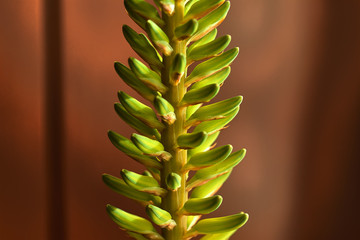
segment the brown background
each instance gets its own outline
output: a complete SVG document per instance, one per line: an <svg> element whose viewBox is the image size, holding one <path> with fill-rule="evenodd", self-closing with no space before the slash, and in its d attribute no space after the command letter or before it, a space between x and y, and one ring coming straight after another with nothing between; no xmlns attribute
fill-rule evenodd
<svg viewBox="0 0 360 240"><path fill-rule="evenodd" d="M245 97L240 113L228 129L223 131L218 144L231 143L236 150L245 147L249 150L246 159L238 166L220 192L224 198L224 203L214 216L219 216L244 211L250 212L250 221L232 238L258 240L306 240L359 239L359 198L360 74L360 0L233 0L230 14L220 28L220 34L232 34L232 46L240 46L240 55L234 63L232 72L217 99L241 94ZM121 27L124 23L134 26L126 15L121 0L65 0L61 2L59 28L61 35L45 34L45 25L56 23L45 19L56 19L56 15L45 16L44 0L2 0L0 7L0 239L9 240L78 240L127 239L107 216L104 207L107 202L134 213L143 214L143 210L129 200L110 191L101 181L101 173L106 172L117 176L122 168L140 170L141 166L117 151L106 138L106 130L112 129L128 136L132 131L114 113L113 104L116 100L116 92L121 89L133 93L116 75L112 65L115 60L125 63L132 52L122 36ZM62 163L58 166L47 163L52 153ZM60 47L50 48L45 39L59 40ZM53 57L60 52L62 66ZM52 190L48 189L50 178L56 185Z"/></svg>

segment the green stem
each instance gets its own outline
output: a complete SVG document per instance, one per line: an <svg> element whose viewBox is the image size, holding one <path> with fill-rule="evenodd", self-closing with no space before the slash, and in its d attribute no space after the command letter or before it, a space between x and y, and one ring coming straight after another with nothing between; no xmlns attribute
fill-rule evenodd
<svg viewBox="0 0 360 240"><path fill-rule="evenodd" d="M186 91L184 84L184 75L183 77L178 85L174 86L171 82L170 77L170 68L175 55L179 53L186 54L186 43L183 41L179 41L174 38L174 32L176 27L181 24L184 13L184 0L176 0L175 10L173 16L167 16L164 14L163 18L166 24L165 31L171 41L171 45L174 50L171 56L164 58L164 64L165 66L162 72L162 81L166 84L169 89L163 97L169 101L174 107L177 120L171 125L166 127L162 134L162 142L165 148L165 150L171 153L173 157L169 162L165 162L161 175L162 182L161 183L162 187L166 188L165 178L172 172L180 175L182 179L182 186L176 191L169 191L167 195L162 200L162 208L171 214L177 225L174 229L171 230L163 229L163 235L166 240L182 240L187 228L187 217L178 214L178 210L180 210L188 198L185 188L186 182L186 175L180 171L187 161L187 151L178 149L176 141L178 136L185 133L184 125L186 118L186 108L182 107L183 108L178 107L178 103L180 102Z"/></svg>

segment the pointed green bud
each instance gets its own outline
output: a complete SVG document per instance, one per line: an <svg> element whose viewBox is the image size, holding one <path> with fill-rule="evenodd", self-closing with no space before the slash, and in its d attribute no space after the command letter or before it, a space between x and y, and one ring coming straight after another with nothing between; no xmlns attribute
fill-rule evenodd
<svg viewBox="0 0 360 240"><path fill-rule="evenodd" d="M130 67L132 71L138 79L146 85L146 86L155 91L160 91L158 92L164 93L167 91L167 87L161 82L161 77L154 71L150 69L144 64L140 61L135 58L130 57L128 61Z"/></svg>
<svg viewBox="0 0 360 240"><path fill-rule="evenodd" d="M208 133L209 135L213 134L218 131L220 131L226 128L227 128L227 124L232 121L239 111L239 107L237 107L233 109L233 110L226 114L224 118L208 121L203 122L196 126L193 132L197 132L204 131Z"/></svg>
<svg viewBox="0 0 360 240"><path fill-rule="evenodd" d="M146 30L149 36L149 37L155 45L158 50L162 53L167 56L170 56L173 50L169 42L169 38L167 36L163 31L157 24L150 20L148 20L146 26Z"/></svg>
<svg viewBox="0 0 360 240"><path fill-rule="evenodd" d="M208 43L193 49L193 50L187 53L187 58L188 64L194 62L194 61L198 61L218 55L221 52L228 46L232 38L228 35L225 36L221 37Z"/></svg>
<svg viewBox="0 0 360 240"><path fill-rule="evenodd" d="M135 76L133 72L124 65L118 62L114 62L114 66L117 73L122 79L125 83L146 99L152 102L156 96L156 92L152 90L149 88Z"/></svg>
<svg viewBox="0 0 360 240"><path fill-rule="evenodd" d="M167 176L166 180L166 184L169 190L174 191L175 191L179 188L181 187L181 176L175 173L171 173Z"/></svg>
<svg viewBox="0 0 360 240"><path fill-rule="evenodd" d="M147 220L143 218L126 212L122 210L108 204L106 207L108 213L113 221L120 226L120 227L129 231L141 234L145 234L153 239L161 240L165 240L164 239L161 235L159 235L151 223Z"/></svg>
<svg viewBox="0 0 360 240"><path fill-rule="evenodd" d="M219 195L215 196L214 196L206 198L192 198L187 201L181 211L182 214L189 215L199 215L208 214L216 210L221 205L223 198Z"/></svg>
<svg viewBox="0 0 360 240"><path fill-rule="evenodd" d="M226 159L230 154L233 148L231 145L227 145L220 147L204 152L198 153L192 156L184 167L185 170L196 170L210 166L220 162Z"/></svg>
<svg viewBox="0 0 360 240"><path fill-rule="evenodd" d="M121 151L138 162L148 167L151 167L160 169L162 168L162 164L154 157L143 155L143 152L142 152L128 139L119 134L112 131L108 131L108 136L113 145Z"/></svg>
<svg viewBox="0 0 360 240"><path fill-rule="evenodd" d="M113 190L118 193L124 196L137 201L145 205L150 204L160 205L161 201L161 198L148 193L138 191L133 188L129 186L121 179L108 174L103 174L102 178L105 184Z"/></svg>
<svg viewBox="0 0 360 240"><path fill-rule="evenodd" d="M185 86L189 86L193 83L197 82L215 73L230 65L239 53L239 48L235 48L223 53L220 55L210 59L197 65L191 73L185 80Z"/></svg>
<svg viewBox="0 0 360 240"><path fill-rule="evenodd" d="M146 208L146 212L149 217L154 223L162 228L166 228L169 230L173 229L176 225L176 223L172 218L171 214L168 212L160 208L153 205L147 205Z"/></svg>
<svg viewBox="0 0 360 240"><path fill-rule="evenodd" d="M193 236L199 234L215 234L227 232L237 229L243 226L247 221L249 217L248 214L241 212L241 213L229 216L223 217L212 218L208 219L200 220L194 227L189 230L185 237L188 237Z"/></svg>
<svg viewBox="0 0 360 240"><path fill-rule="evenodd" d="M241 150L236 152L230 155L228 158L221 162L212 166L207 168L201 169L195 173L195 174L187 183L186 189L189 191L194 187L196 187L206 183L208 181L224 174L230 171L238 164L242 161L245 156L247 150L243 149Z"/></svg>
<svg viewBox="0 0 360 240"><path fill-rule="evenodd" d="M197 147L203 143L206 139L207 137L207 133L205 132L200 132L196 133L190 133L184 134L179 136L177 140L177 145L178 143L179 148L184 149L191 149Z"/></svg>
<svg viewBox="0 0 360 240"><path fill-rule="evenodd" d="M123 32L124 36L134 51L144 60L150 65L152 69L158 69L156 70L162 69L163 66L162 62L162 58L159 53L158 53L144 34L139 34L128 26L124 24L123 28Z"/></svg>
<svg viewBox="0 0 360 240"><path fill-rule="evenodd" d="M138 134L133 133L131 137L131 141L139 148L139 150L150 156L155 156L161 159L166 161L170 160L172 156L171 155L170 153L164 151L164 147L163 146L160 142Z"/></svg>
<svg viewBox="0 0 360 240"><path fill-rule="evenodd" d="M170 76L172 84L175 85L179 84L180 81L184 74L186 67L186 57L182 54L177 54L174 58L173 62L171 66L170 72Z"/></svg>
<svg viewBox="0 0 360 240"><path fill-rule="evenodd" d="M191 86L191 89L196 89L201 88L208 85L213 84L217 84L221 86L226 79L229 75L231 71L231 67L229 66L203 79L202 80L195 83Z"/></svg>
<svg viewBox="0 0 360 240"><path fill-rule="evenodd" d="M220 89L219 85L215 84L211 84L202 88L191 90L185 94L179 105L181 106L185 106L194 105L201 103L208 102L217 95Z"/></svg>
<svg viewBox="0 0 360 240"><path fill-rule="evenodd" d="M240 105L242 101L242 96L237 96L239 97L235 97L228 99L212 104L207 105L202 107L198 110L187 120L186 125L186 126L190 126L203 122L203 121L207 121L215 119L221 119L226 117L228 113L232 111Z"/></svg>
<svg viewBox="0 0 360 240"><path fill-rule="evenodd" d="M124 3L125 7L128 12L134 12L136 13L144 19L144 21L149 20L149 19L153 21L157 24L161 26L164 26L164 22L159 15L158 12L154 6L144 0L125 0Z"/></svg>
<svg viewBox="0 0 360 240"><path fill-rule="evenodd" d="M218 137L220 133L221 132L216 132L216 133L209 135L208 136L204 142L202 144L195 148L187 150L188 154L187 153L188 158L192 157L194 154L202 152L207 151L214 147L216 144L215 142Z"/></svg>
<svg viewBox="0 0 360 240"><path fill-rule="evenodd" d="M191 149L188 149L187 154L189 160L194 154L211 150L212 149L216 146L217 143L214 141L216 141L218 137L220 132L215 132L217 133L211 134L212 135L207 134L207 137L204 142L195 148ZM196 132L191 132L194 133Z"/></svg>
<svg viewBox="0 0 360 240"><path fill-rule="evenodd" d="M230 238L238 229L236 229L228 232L227 232L215 234L210 234L206 235L199 240L229 240Z"/></svg>
<svg viewBox="0 0 360 240"><path fill-rule="evenodd" d="M134 98L125 93L121 91L118 93L118 97L121 103L127 111L129 113L135 117L149 126L160 130L164 128L165 127L157 118L156 114L153 110L153 109L140 102Z"/></svg>
<svg viewBox="0 0 360 240"><path fill-rule="evenodd" d="M121 175L124 181L131 187L137 190L142 192L154 194L156 196L163 196L165 195L167 191L165 189L161 188L158 182L152 177L146 176L124 169L121 171Z"/></svg>
<svg viewBox="0 0 360 240"><path fill-rule="evenodd" d="M115 103L114 106L116 112L121 119L137 131L142 134L150 138L155 138L159 140L161 139L161 136L159 132L155 129L150 127L131 115L126 110L120 103Z"/></svg>
<svg viewBox="0 0 360 240"><path fill-rule="evenodd" d="M217 34L217 30L216 28L214 29L198 40L192 43L187 49L187 53L191 52L194 49L208 43L212 41L216 38Z"/></svg>
<svg viewBox="0 0 360 240"><path fill-rule="evenodd" d="M191 39L191 41L195 41L199 39L214 29L222 23L226 16L230 8L230 3L231 2L227 1L224 3L219 7L204 17L199 20L199 25L198 29L196 33Z"/></svg>
<svg viewBox="0 0 360 240"><path fill-rule="evenodd" d="M166 100L163 98L159 96L158 95L155 99L154 104L155 109L157 110L161 117L163 121L170 125L174 123L176 119L176 115L175 115L173 106Z"/></svg>
<svg viewBox="0 0 360 240"><path fill-rule="evenodd" d="M125 7L125 8L130 18L139 26L143 29L145 30L146 25L146 21L147 21L144 17L138 14L133 8L129 7L129 5L125 2L124 1ZM163 23L164 25L164 22Z"/></svg>
<svg viewBox="0 0 360 240"><path fill-rule="evenodd" d="M195 34L198 28L198 22L196 19L192 19L183 24L178 26L175 30L175 37L179 40L184 40L189 38Z"/></svg>
<svg viewBox="0 0 360 240"><path fill-rule="evenodd" d="M193 189L191 193L191 198L204 198L212 196L218 191L231 174L231 171L228 172L218 177L211 180L200 186Z"/></svg>
<svg viewBox="0 0 360 240"><path fill-rule="evenodd" d="M191 6L191 7L186 13L185 17L183 18L186 19L200 18L202 17L209 13L222 4L226 0L200 0Z"/></svg>
<svg viewBox="0 0 360 240"><path fill-rule="evenodd" d="M153 154L157 152L164 151L164 147L163 146L159 141L151 139L147 137L137 134L133 133L131 137L132 142L143 152L147 154Z"/></svg>

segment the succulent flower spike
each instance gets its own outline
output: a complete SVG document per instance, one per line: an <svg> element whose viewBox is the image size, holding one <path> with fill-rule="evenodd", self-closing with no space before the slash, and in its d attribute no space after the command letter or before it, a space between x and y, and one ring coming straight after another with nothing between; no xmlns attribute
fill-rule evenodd
<svg viewBox="0 0 360 240"><path fill-rule="evenodd" d="M232 38L228 35L217 37L217 28L224 20L230 8L230 2L226 0L155 0L151 3L147 0L124 0L125 9L132 20L139 25L142 32L138 32L126 25L123 26L123 33L126 40L139 58L129 57L127 66L116 61L114 65L116 72L125 83L143 98L139 100L122 91L117 92L119 101L114 104L115 111L120 118L137 132L125 137L113 131L108 131L108 136L113 145L128 156L144 166L141 174L125 169L121 170L119 176L103 174L103 181L112 190L139 203L145 210L147 218L135 215L108 204L106 209L111 219L133 239L142 240L189 240L193 238L205 240L228 240L241 227L247 222L249 215L242 212L229 216L210 218L201 217L218 209L223 201L222 195L215 195L247 153L245 149L234 151L230 144L215 147L217 138L239 112L243 96L235 96L213 103L209 103L218 93L231 71L230 66L240 52L238 48L226 50Z"/></svg>

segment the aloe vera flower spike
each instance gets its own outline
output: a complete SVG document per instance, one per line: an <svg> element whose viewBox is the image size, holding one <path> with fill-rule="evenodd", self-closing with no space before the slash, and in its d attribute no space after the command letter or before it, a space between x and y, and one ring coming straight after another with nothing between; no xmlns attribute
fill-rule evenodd
<svg viewBox="0 0 360 240"><path fill-rule="evenodd" d="M139 58L129 58L128 66L115 61L114 68L123 81L140 95L143 99L139 100L122 91L118 92L119 101L114 106L119 117L137 132L127 137L113 131L108 131L108 137L115 147L145 167L143 174L123 169L119 176L103 175L103 182L117 193L134 200L146 209L146 217L138 216L111 205L107 205L106 209L111 219L133 239L178 240L192 239L200 234L202 240L227 240L248 221L248 214L241 212L229 216L212 218L203 218L203 216L217 210L224 199L216 193L228 178L234 167L238 165L245 156L247 150L243 149L234 152L231 145L213 147L220 133L238 113L243 96L237 96L214 103L208 103L216 96L231 70L230 65L238 55L238 48L226 50L232 38L228 35L217 37L217 28L224 20L230 8L230 1L220 0L154 0L153 4L144 0L123 0L126 10L131 19L143 30L140 34L125 24L122 29L125 38ZM194 64L191 72L187 69Z"/></svg>

